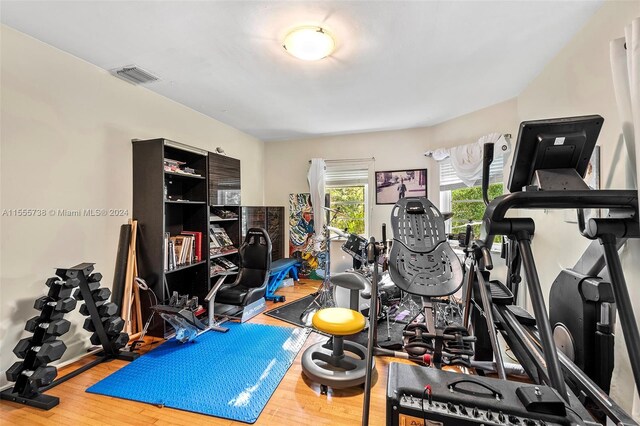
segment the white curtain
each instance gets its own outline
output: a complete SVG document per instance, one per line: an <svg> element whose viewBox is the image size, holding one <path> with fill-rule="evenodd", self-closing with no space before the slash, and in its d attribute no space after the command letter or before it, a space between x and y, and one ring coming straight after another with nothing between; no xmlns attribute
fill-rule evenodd
<svg viewBox="0 0 640 426"><path fill-rule="evenodd" d="M630 159L635 168L633 172L637 180L638 187L640 188L640 176L638 172L640 168L640 156L638 155L637 136L640 132L640 18L636 18L633 22L625 27L625 37L611 41L610 50L614 88L624 138Z"/></svg>
<svg viewBox="0 0 640 426"><path fill-rule="evenodd" d="M491 142L496 144L505 143L503 134L499 133L492 133L482 137L474 143L458 146L451 148L435 150L432 155L436 161L441 161L450 157L451 164L458 178L467 186L474 186L482 174L483 144Z"/></svg>
<svg viewBox="0 0 640 426"><path fill-rule="evenodd" d="M313 206L314 222L315 236L322 236L325 222L325 180L326 168L325 161L320 158L313 158L307 176L310 189L311 201Z"/></svg>

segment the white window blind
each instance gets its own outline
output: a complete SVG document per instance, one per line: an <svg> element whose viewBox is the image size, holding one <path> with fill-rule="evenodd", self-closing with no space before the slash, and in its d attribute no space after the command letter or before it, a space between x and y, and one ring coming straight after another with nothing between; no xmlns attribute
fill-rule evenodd
<svg viewBox="0 0 640 426"><path fill-rule="evenodd" d="M467 187L457 176L449 158L439 162L440 170L440 191L448 191L457 189ZM490 167L490 183L502 182L503 178L504 156L502 155L496 155ZM478 186L481 185L481 179L479 179L474 186Z"/></svg>
<svg viewBox="0 0 640 426"><path fill-rule="evenodd" d="M370 181L371 172L373 164L373 160L325 160L326 165L325 184L328 186L347 186L368 185Z"/></svg>

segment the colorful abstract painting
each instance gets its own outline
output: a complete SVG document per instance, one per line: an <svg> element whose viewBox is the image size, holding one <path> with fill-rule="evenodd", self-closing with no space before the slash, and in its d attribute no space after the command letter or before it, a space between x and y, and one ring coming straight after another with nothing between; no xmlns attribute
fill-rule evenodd
<svg viewBox="0 0 640 426"><path fill-rule="evenodd" d="M324 253L320 251L321 247L315 242L314 219L313 210L309 193L301 193L297 194L290 194L289 199L289 224L290 228L289 251L289 257L299 259L302 265L299 269L299 274L302 278L315 279L322 279L324 267Z"/></svg>

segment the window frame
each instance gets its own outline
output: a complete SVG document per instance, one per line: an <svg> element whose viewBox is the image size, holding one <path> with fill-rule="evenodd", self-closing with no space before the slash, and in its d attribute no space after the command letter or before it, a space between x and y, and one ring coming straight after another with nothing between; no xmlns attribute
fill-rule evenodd
<svg viewBox="0 0 640 426"><path fill-rule="evenodd" d="M330 189L361 187L363 188L363 202L347 201L349 202L341 201L333 201L329 195L329 208L333 208L334 203L339 204L347 204L358 205L362 204L364 211L364 217L362 220L364 223L364 234L358 234L366 238L367 238L369 234L369 224L370 220L369 203L369 184L365 183L358 184L330 185L325 185L325 193L328 194ZM346 240L342 237L338 237L337 240ZM351 219L354 220L361 220L359 219Z"/></svg>
<svg viewBox="0 0 640 426"><path fill-rule="evenodd" d="M442 164L451 160L448 158L439 163L439 204L441 212L453 212L453 196L452 192L459 189L470 188L481 188L481 179L476 180L475 185L468 186L460 180L458 183L450 183L446 185L447 189L443 189L442 180ZM504 156L498 162L494 160L490 172L489 185L501 184L503 193L505 186L503 177L504 175ZM445 233L453 233L453 220L447 220L445 223ZM478 199L460 200L456 200L456 202L484 202L481 194ZM500 251L500 245L494 243L492 247L492 252L496 252ZM456 228L456 233L464 232L464 229ZM481 220L481 217L476 220Z"/></svg>

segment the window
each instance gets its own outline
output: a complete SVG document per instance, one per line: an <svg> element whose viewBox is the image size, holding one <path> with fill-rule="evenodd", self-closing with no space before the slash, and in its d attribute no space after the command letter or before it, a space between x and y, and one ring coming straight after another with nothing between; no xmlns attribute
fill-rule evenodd
<svg viewBox="0 0 640 426"><path fill-rule="evenodd" d="M369 183L372 178L373 162L369 160L327 160L325 181L329 207L340 212L330 225L340 229L346 229L350 233L367 236L368 232L369 211L371 206L369 190Z"/></svg>
<svg viewBox="0 0 640 426"><path fill-rule="evenodd" d="M339 211L331 225L340 229L346 229L350 233L354 233L360 235L366 235L366 199L367 185L361 185L359 186L349 186L331 187L327 188L327 193L329 197L330 208Z"/></svg>
<svg viewBox="0 0 640 426"><path fill-rule="evenodd" d="M480 237L480 223L484 215L485 207L482 197L481 180L477 181L475 186L469 187L457 177L449 159L440 162L440 211L445 212L453 212L453 218L445 223L447 233L465 233L467 223L472 223L474 236ZM503 155L497 155L491 165L490 174L489 200L503 194Z"/></svg>

